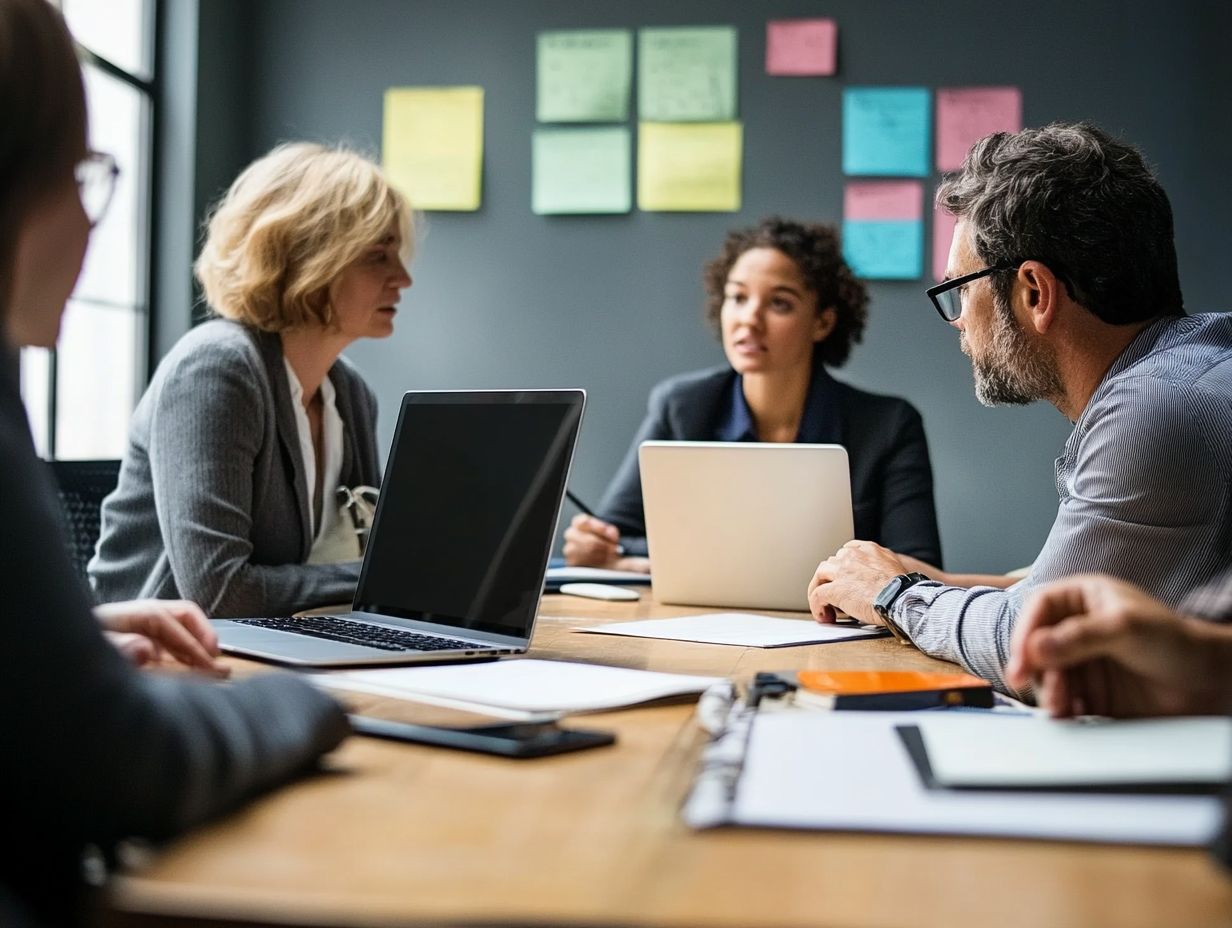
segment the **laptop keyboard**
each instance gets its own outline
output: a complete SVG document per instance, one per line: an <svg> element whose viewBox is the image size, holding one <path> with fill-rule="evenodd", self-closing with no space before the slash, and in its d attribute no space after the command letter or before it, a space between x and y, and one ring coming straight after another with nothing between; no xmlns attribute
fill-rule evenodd
<svg viewBox="0 0 1232 928"><path fill-rule="evenodd" d="M236 623L374 648L391 652L412 651L470 650L486 650L485 646L461 640L398 630L328 615L288 618L234 619Z"/></svg>

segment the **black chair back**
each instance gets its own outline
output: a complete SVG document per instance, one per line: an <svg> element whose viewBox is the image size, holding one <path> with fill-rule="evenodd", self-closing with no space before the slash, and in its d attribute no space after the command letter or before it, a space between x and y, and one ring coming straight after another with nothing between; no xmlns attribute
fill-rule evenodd
<svg viewBox="0 0 1232 928"><path fill-rule="evenodd" d="M58 486L59 494L69 536L69 553L81 576L85 578L87 564L93 555L100 533L100 511L102 500L117 487L121 462L117 460L56 460L49 463Z"/></svg>

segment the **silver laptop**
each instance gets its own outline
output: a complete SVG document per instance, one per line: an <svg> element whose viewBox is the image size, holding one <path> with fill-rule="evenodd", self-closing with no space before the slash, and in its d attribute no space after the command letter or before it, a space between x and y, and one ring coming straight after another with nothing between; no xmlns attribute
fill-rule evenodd
<svg viewBox="0 0 1232 928"><path fill-rule="evenodd" d="M846 449L839 445L649 441L640 446L639 459L654 597L662 603L784 610L807 610L807 587L819 563L854 537L849 465Z"/></svg>
<svg viewBox="0 0 1232 928"><path fill-rule="evenodd" d="M584 408L585 394L580 390L407 392L404 397L351 611L335 615L214 620L223 651L288 664L319 667L365 664L395 664L482 659L525 652L529 646L543 589L544 578Z"/></svg>

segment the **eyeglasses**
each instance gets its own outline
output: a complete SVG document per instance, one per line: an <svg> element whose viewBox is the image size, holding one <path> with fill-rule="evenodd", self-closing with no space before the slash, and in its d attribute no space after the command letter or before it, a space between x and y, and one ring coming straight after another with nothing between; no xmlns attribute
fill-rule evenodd
<svg viewBox="0 0 1232 928"><path fill-rule="evenodd" d="M997 272L1015 270L1022 261L991 266L941 283L925 291L943 320L953 322L961 316L963 308L963 288L969 283Z"/></svg>
<svg viewBox="0 0 1232 928"><path fill-rule="evenodd" d="M91 227L97 225L105 213L112 199L120 171L112 155L91 150L74 168L74 176L79 189L82 205Z"/></svg>

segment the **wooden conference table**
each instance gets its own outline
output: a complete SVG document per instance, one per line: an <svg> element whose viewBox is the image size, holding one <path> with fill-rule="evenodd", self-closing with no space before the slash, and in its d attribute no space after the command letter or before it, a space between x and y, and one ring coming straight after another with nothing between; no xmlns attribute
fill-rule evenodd
<svg viewBox="0 0 1232 928"><path fill-rule="evenodd" d="M582 717L568 724L616 731L616 746L549 758L515 761L413 745L352 737L332 758L329 773L293 785L177 842L116 883L106 923L111 926L247 924L369 926L415 925L922 926L1232 926L1232 882L1199 851L1015 841L727 829L693 833L677 817L704 739L693 719L693 706L675 703ZM573 633L570 615L611 620L682 615L705 610L658 606L646 591L639 603L603 603L566 596L546 596L531 656L749 679L757 669L886 668L941 669L949 667L888 639L785 649L749 649ZM358 695L353 706L368 714L433 724L475 720L450 711ZM818 769L818 789L860 788L860 784L834 784ZM256 667L236 661L238 673Z"/></svg>

